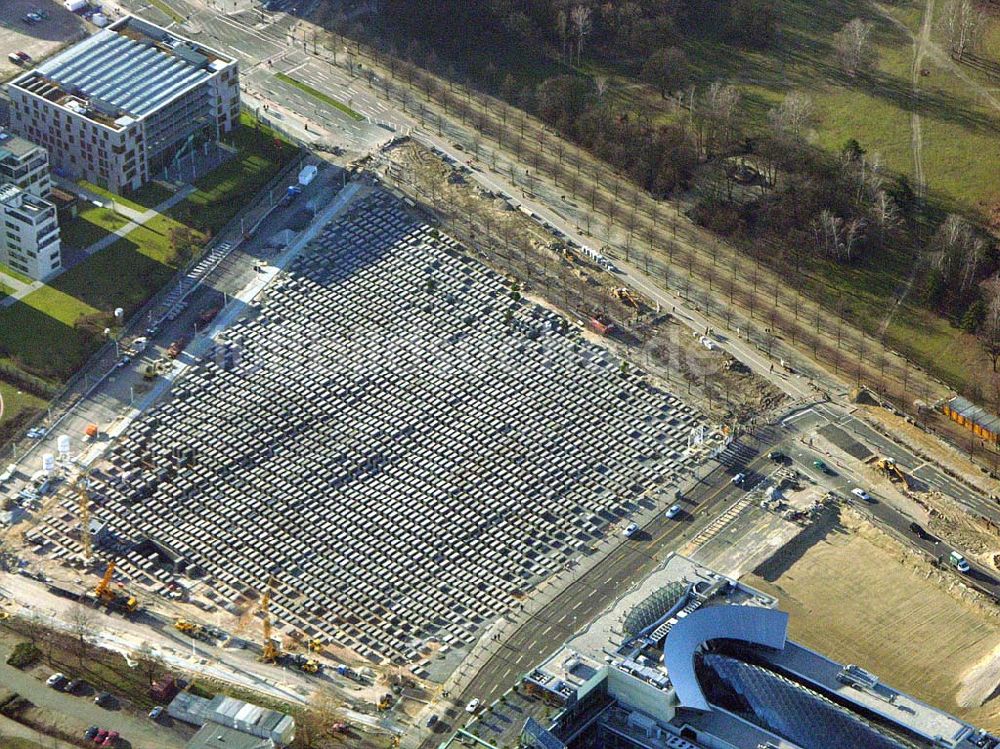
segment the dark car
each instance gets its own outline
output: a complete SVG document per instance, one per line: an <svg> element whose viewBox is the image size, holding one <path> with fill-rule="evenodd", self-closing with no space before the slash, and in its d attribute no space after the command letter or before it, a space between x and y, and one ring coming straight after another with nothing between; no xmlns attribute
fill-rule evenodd
<svg viewBox="0 0 1000 749"><path fill-rule="evenodd" d="M65 691L69 693L76 693L86 685L86 682L82 679L73 679L65 686Z"/></svg>
<svg viewBox="0 0 1000 749"><path fill-rule="evenodd" d="M776 462L785 462L786 458L785 454L780 451L775 450L768 453L768 457L771 461Z"/></svg>
<svg viewBox="0 0 1000 749"><path fill-rule="evenodd" d="M97 735L100 730L98 726L93 725L86 729L83 735L84 740L90 741Z"/></svg>
<svg viewBox="0 0 1000 749"><path fill-rule="evenodd" d="M927 531L919 524L915 522L911 522L909 525L909 530L918 537L923 540L928 541L938 542L938 539Z"/></svg>
<svg viewBox="0 0 1000 749"><path fill-rule="evenodd" d="M102 707L107 706L111 702L112 696L109 692L99 692L94 699L95 704Z"/></svg>

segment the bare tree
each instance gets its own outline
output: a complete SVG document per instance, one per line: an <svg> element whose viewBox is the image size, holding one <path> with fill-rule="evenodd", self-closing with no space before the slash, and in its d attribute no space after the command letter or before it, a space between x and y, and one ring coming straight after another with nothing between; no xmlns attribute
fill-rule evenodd
<svg viewBox="0 0 1000 749"><path fill-rule="evenodd" d="M570 61L568 53L569 47L569 34L568 17L565 9L560 9L557 14L556 21L557 32L560 39L562 53L562 57Z"/></svg>
<svg viewBox="0 0 1000 749"><path fill-rule="evenodd" d="M777 107L772 108L768 113L768 120L774 135L781 139L803 139L815 120L815 110L812 99L807 94L800 92L789 92Z"/></svg>
<svg viewBox="0 0 1000 749"><path fill-rule="evenodd" d="M879 234L880 240L884 240L885 236L900 224L899 209L894 199L884 190L879 190L872 205L872 217Z"/></svg>
<svg viewBox="0 0 1000 749"><path fill-rule="evenodd" d="M74 637L73 649L82 667L90 645L90 639L95 631L97 623L97 617L94 610L82 604L75 604L68 612L67 619L70 626L70 630Z"/></svg>
<svg viewBox="0 0 1000 749"><path fill-rule="evenodd" d="M699 110L702 126L706 131L703 139L706 149L714 148L724 152L736 141L738 129L737 123L742 97L740 90L733 85L715 81L710 86L701 100Z"/></svg>
<svg viewBox="0 0 1000 749"><path fill-rule="evenodd" d="M608 76L600 75L593 78L598 99L603 103L605 95L606 95L608 86Z"/></svg>
<svg viewBox="0 0 1000 749"><path fill-rule="evenodd" d="M970 0L952 0L945 8L941 23L951 51L955 55L960 58L965 54L974 50L981 40L986 22L986 14Z"/></svg>
<svg viewBox="0 0 1000 749"><path fill-rule="evenodd" d="M584 43L584 38L592 32L592 10L589 6L579 5L572 8L570 14L570 18L577 43L577 62L579 65L582 55L582 51Z"/></svg>
<svg viewBox="0 0 1000 749"><path fill-rule="evenodd" d="M834 37L834 46L840 63L845 72L851 77L855 77L858 73L873 68L878 59L872 40L873 24L856 17L847 23Z"/></svg>
<svg viewBox="0 0 1000 749"><path fill-rule="evenodd" d="M979 339L984 350L991 360L993 372L997 372L1000 359L1000 277L994 276L982 284L983 292L986 303L986 314L979 331Z"/></svg>
<svg viewBox="0 0 1000 749"><path fill-rule="evenodd" d="M151 687L158 674L165 670L164 663L148 642L144 641L134 653L135 658L138 664L145 676Z"/></svg>

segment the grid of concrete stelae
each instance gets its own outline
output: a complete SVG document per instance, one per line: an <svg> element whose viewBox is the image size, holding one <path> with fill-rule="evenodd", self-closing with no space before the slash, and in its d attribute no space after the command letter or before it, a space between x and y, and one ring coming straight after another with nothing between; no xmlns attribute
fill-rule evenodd
<svg viewBox="0 0 1000 749"><path fill-rule="evenodd" d="M513 295L510 282L461 252L455 241L410 218L393 198L379 193L325 230L247 316L224 333L212 354L194 364L167 401L143 415L113 448L100 513L129 538L151 537L182 553L224 600L262 589L271 572L278 580L272 606L279 622L338 642L373 660L406 663L419 674L433 651L469 645L483 622L497 615L634 511L641 491L681 470L688 435L701 418L675 397L620 367L604 348L587 341L556 314Z"/></svg>

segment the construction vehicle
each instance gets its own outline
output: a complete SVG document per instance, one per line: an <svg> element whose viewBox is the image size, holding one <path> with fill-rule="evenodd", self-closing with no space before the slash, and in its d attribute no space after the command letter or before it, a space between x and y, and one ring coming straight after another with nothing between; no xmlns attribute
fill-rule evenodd
<svg viewBox="0 0 1000 749"><path fill-rule="evenodd" d="M187 345L188 342L186 336L182 336L171 343L166 352L166 356L172 359L177 358Z"/></svg>
<svg viewBox="0 0 1000 749"><path fill-rule="evenodd" d="M186 620L182 618L176 620L174 623L174 627L181 632L187 634L192 637L197 637L202 632L202 626Z"/></svg>
<svg viewBox="0 0 1000 749"><path fill-rule="evenodd" d="M637 311L641 309L641 305L638 296L632 291L626 287L614 288L614 293L617 298L627 305L632 307Z"/></svg>
<svg viewBox="0 0 1000 749"><path fill-rule="evenodd" d="M875 466L878 470L886 475L892 482L901 482L904 486L908 487L909 483L905 474L898 465L895 459L891 458L878 458L875 462Z"/></svg>
<svg viewBox="0 0 1000 749"><path fill-rule="evenodd" d="M112 560L108 565L103 577L94 590L95 597L110 608L121 609L129 613L133 613L139 609L139 601L123 587L119 592L113 589L111 583L116 563Z"/></svg>
<svg viewBox="0 0 1000 749"><path fill-rule="evenodd" d="M281 655L279 647L272 637L272 627L270 615L270 606L271 596L275 583L275 577L271 575L268 581L267 588L261 600L260 611L263 617L263 634L262 653L261 660L266 663L277 663Z"/></svg>
<svg viewBox="0 0 1000 749"><path fill-rule="evenodd" d="M314 638L307 641L307 645L308 649L312 652L321 653L323 650L323 641Z"/></svg>
<svg viewBox="0 0 1000 749"><path fill-rule="evenodd" d="M379 698L377 705L377 709L381 711L385 711L390 709L394 703L394 696L390 693L386 693Z"/></svg>

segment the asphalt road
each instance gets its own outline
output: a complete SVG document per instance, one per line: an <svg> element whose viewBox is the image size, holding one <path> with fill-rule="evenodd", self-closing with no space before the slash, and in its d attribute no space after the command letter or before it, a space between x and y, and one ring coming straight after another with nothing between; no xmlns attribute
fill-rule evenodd
<svg viewBox="0 0 1000 749"><path fill-rule="evenodd" d="M676 519L666 519L662 513L630 539L624 540L598 565L571 583L542 610L529 618L508 638L499 643L498 649L459 696L451 695L456 704L463 704L475 696L487 703L501 695L518 677L551 653L562 642L609 606L634 583L646 577L671 552L679 548L723 511L745 494L746 489L732 485L730 468L719 465L681 500L682 512ZM766 465L766 458L758 458L748 464L747 473Z"/></svg>
<svg viewBox="0 0 1000 749"><path fill-rule="evenodd" d="M891 529L908 544L921 549L939 559L946 560L953 550L962 551L928 534L921 534L911 528L912 519L889 504L882 496L868 488L865 477L805 444L799 438L805 433L811 431L815 424L827 423L827 418L804 412L783 422L784 435L773 444L793 459L795 468L812 478L818 484L837 493L857 506L860 510L873 516L882 525ZM1000 601L1000 580L985 568L970 561L971 571L963 578ZM851 434L868 447L880 446L886 439L852 417L840 421L841 428L850 428L852 421L864 429ZM896 458L900 465L907 466L912 464L913 456L889 441L895 448L893 452L886 448L881 454ZM870 496L870 501L864 501L852 496L851 491L856 487L864 489ZM826 474L812 465L815 460L822 460L833 470L833 474ZM878 444L868 444L867 438L872 435L878 438ZM925 464L926 470L941 473L939 468ZM958 485L963 491L967 491L963 485Z"/></svg>

